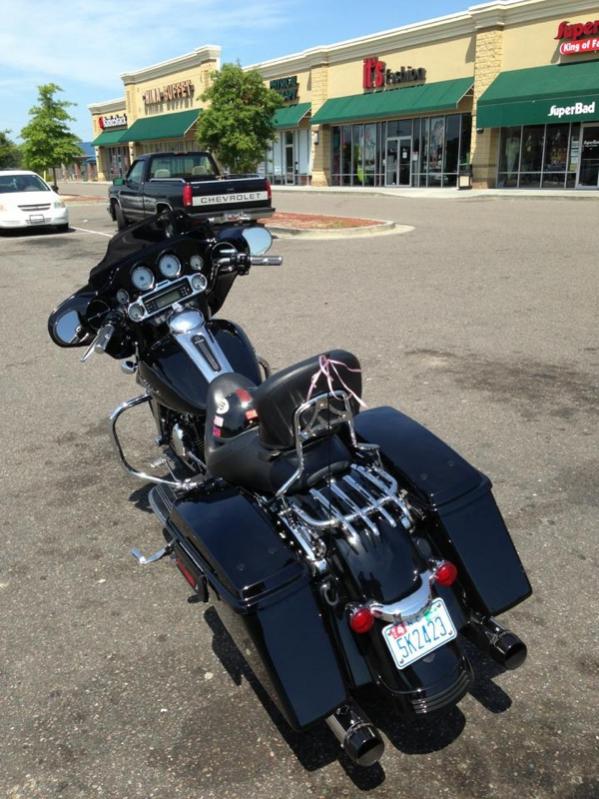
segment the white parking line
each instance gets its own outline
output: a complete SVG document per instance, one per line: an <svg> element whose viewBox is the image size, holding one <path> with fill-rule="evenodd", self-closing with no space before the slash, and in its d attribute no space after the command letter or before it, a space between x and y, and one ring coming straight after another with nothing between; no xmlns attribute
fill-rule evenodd
<svg viewBox="0 0 599 799"><path fill-rule="evenodd" d="M112 238L114 234L110 234L103 232L72 226L70 227L74 230L75 230L92 234L103 236L110 238Z"/></svg>

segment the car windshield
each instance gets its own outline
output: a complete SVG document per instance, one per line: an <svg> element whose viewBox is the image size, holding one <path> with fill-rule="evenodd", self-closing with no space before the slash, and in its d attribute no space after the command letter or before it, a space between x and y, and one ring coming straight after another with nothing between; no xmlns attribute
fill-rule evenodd
<svg viewBox="0 0 599 799"><path fill-rule="evenodd" d="M0 174L0 193L4 194L33 191L50 191L50 188L36 175L4 175Z"/></svg>

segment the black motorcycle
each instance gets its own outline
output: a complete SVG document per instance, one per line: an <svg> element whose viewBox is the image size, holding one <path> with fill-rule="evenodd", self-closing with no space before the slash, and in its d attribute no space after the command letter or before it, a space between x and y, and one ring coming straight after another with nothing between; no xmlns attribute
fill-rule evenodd
<svg viewBox="0 0 599 799"><path fill-rule="evenodd" d="M108 352L140 385L143 393L119 406L109 419L115 449L126 472L153 485L148 502L163 526L165 545L149 558L132 550L140 565L170 558L190 585L194 601L210 602L264 687L292 727L302 730L324 720L351 759L364 767L379 761L383 740L355 699L366 685L384 696L390 713L418 716L453 707L466 693L474 677L460 634L508 670L525 661L526 645L493 618L531 595L531 586L492 495L490 481L423 426L389 406L362 411L360 362L342 349L320 354L272 374L238 325L216 317L235 279L257 265L280 264L282 259L266 255L272 240L266 228L240 225L216 229L178 213L154 217L113 237L104 258L90 273L88 284L60 305L49 317L49 336L61 347L87 347L83 362L94 352ZM138 471L127 460L116 428L123 413L144 403L152 411L162 454L160 475Z"/></svg>

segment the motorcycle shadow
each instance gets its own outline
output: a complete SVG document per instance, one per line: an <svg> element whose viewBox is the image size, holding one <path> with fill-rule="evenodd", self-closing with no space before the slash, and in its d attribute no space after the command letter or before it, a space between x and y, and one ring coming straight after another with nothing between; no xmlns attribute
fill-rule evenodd
<svg viewBox="0 0 599 799"><path fill-rule="evenodd" d="M215 654L236 685L241 685L243 679L246 680L265 709L276 728L304 769L308 771L315 771L338 760L340 764L356 787L361 790L370 790L382 784L385 779L385 772L379 764L366 768L358 767L343 753L331 732L322 724L304 732L298 732L292 729L277 708L228 633L214 608L208 608L203 617L213 633L212 647Z"/></svg>

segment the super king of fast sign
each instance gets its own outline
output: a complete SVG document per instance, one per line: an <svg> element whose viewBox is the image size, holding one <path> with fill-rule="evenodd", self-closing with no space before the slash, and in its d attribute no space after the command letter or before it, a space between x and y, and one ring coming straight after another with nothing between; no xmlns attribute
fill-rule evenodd
<svg viewBox="0 0 599 799"><path fill-rule="evenodd" d="M577 55L594 52L599 52L599 20L595 20L584 23L571 23L568 21L561 22L555 39L562 41L559 49L562 56L568 56Z"/></svg>

